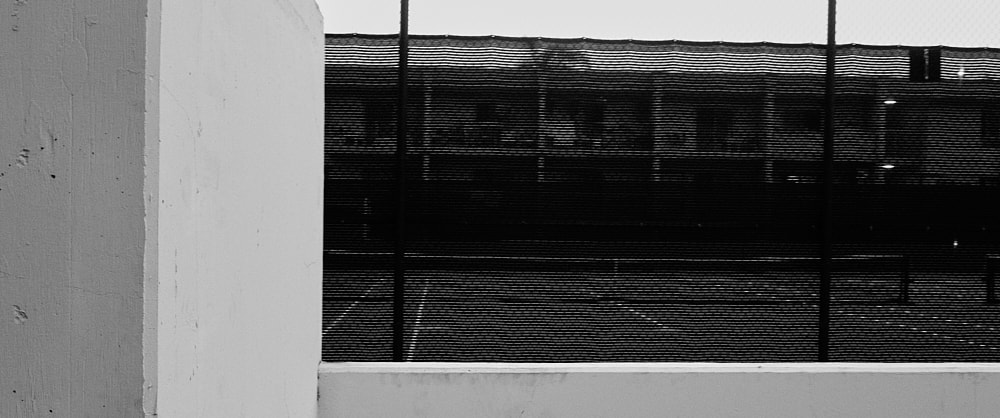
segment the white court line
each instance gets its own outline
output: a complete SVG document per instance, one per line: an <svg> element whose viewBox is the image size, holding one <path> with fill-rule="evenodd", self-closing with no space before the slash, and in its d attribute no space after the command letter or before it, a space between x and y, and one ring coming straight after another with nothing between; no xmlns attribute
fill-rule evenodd
<svg viewBox="0 0 1000 418"><path fill-rule="evenodd" d="M976 345L982 348L987 348L991 350L1000 350L998 347L980 343L971 340L954 337L949 336L907 325L893 323L889 321L872 318L859 314L849 313L842 309L838 309L833 312L844 315L858 317L863 319L897 327L909 329L913 331L931 335L943 339L957 341L971 345ZM640 312L617 301L615 304L630 311L646 320L655 324L664 330L674 331L675 329L670 328ZM754 284L784 292L795 293L804 293L801 291L751 280L744 283ZM889 306L880 305L876 305L875 308L884 308L894 311L901 311L907 314L916 315L926 317L928 316L904 309L900 309ZM985 327L965 322L941 318L945 321L950 322L957 322L963 325L985 329L996 330L991 327ZM789 299L780 299L772 295L766 295L760 292L753 293L761 297L788 302L794 301ZM737 280L723 277L722 280L733 281ZM816 296L816 293L808 293L812 296ZM743 293L751 293L747 289ZM937 317L931 317L935 319L940 319ZM722 286L717 284L716 287Z"/></svg>
<svg viewBox="0 0 1000 418"><path fill-rule="evenodd" d="M998 328L980 325L958 320L946 318L943 316L938 316L928 315L906 309L882 305L874 305L875 308L885 309L895 312L901 312L910 315L953 323L956 323L964 326L969 327L992 331L996 332ZM995 350L999 349L997 347L989 346L954 337L945 336L937 333L916 328L917 327L909 327L915 331L926 333L946 339L952 339L963 342L979 345L985 347ZM865 319L897 326L902 327L907 327L904 325L894 324L888 321L869 318L862 315L849 313L842 309L840 309L833 312L851 316L857 316ZM775 286L765 283L758 283L765 287L770 287L776 290L794 292L795 290L786 288L779 286ZM810 293L811 296L816 296L816 293ZM760 297L764 295L757 293ZM766 296L773 299L773 296Z"/></svg>
<svg viewBox="0 0 1000 418"><path fill-rule="evenodd" d="M698 258L625 258L569 257L496 256L450 256L422 255L418 253L407 253L406 257L417 258L447 258L470 259L515 260L563 261L585 262L590 261L631 262L669 261L728 262L770 262L794 260L818 260L818 257L760 257L752 259ZM429 285L425 286L421 300L408 356L408 360L412 358L420 323ZM968 340L943 335L914 327L908 327L914 331L929 334L940 338L959 341L995 350L999 348L976 343ZM675 331L670 328L640 312L619 302L614 303L620 307L656 325L664 330ZM847 312L841 309L833 312L840 314L859 317L868 320L906 328L907 326ZM833 260L845 260L861 258L897 258L901 256L883 255L854 255L845 257L834 257ZM936 317L931 318L948 322L956 322L965 326L996 331L994 327L987 327L960 321ZM779 291L802 294L804 291L757 282L756 284ZM339 323L360 301L356 301L329 326L323 332L324 337L328 330ZM332 250L326 252L355 255L390 255L393 253L355 252ZM759 292L754 292L757 296L788 302L793 301L781 299L771 295L765 295ZM902 311L907 314L925 317L929 316L907 310ZM876 305L875 307L898 311L895 307ZM365 296L372 291L377 284L365 291ZM724 277L720 279L730 281L738 281ZM816 293L806 293L811 296L816 296ZM744 283L756 283L751 280ZM744 290L744 294L751 291Z"/></svg>
<svg viewBox="0 0 1000 418"><path fill-rule="evenodd" d="M972 345L977 345L983 348L988 348L992 350L999 350L995 346L978 343L970 340L943 335L935 332L921 329L916 327L893 323L889 321L873 318L869 318L863 315L850 313L842 309L833 311L836 313L851 316L855 316L863 319L903 328L907 328L913 331L927 334L944 339L954 340ZM903 309L899 309L894 307L881 305L875 305L876 308L884 308L893 311L901 311L907 314L926 317L928 316ZM793 292L794 290L785 288L781 286L776 286L763 283L757 283L765 287L770 287L776 290ZM980 326L960 321L955 321L941 318L948 322L957 322L963 325L981 328L987 328ZM767 297L773 299L777 298L773 296L767 296L755 291L758 296ZM987 329L994 330L991 326ZM932 318L938 319L936 316Z"/></svg>
<svg viewBox="0 0 1000 418"><path fill-rule="evenodd" d="M420 332L420 327L423 317L423 313L430 285L430 279L429 277L425 279L425 284L419 304L417 313L413 327L413 333L410 339L410 343L407 349L407 353L405 361L412 361L414 356L418 337Z"/></svg>
<svg viewBox="0 0 1000 418"><path fill-rule="evenodd" d="M901 311L907 314L914 315L926 318L930 318L936 320L941 320L947 322L954 322L965 326L977 328L996 332L997 328L990 326L986 326L963 321L959 320L946 318L942 316L934 316L911 311L909 310L896 308L891 306L887 306L875 305L879 308L885 308L894 311Z"/></svg>
<svg viewBox="0 0 1000 418"><path fill-rule="evenodd" d="M889 325L907 329L913 331L932 335L943 339L952 340L972 345L976 345L982 348L987 348L991 350L1000 350L998 347L990 345L979 343L971 340L944 335L931 331L923 330L916 327L894 323L890 321L873 318L869 318L863 315L843 312L839 312L848 316L855 316L864 319Z"/></svg>
<svg viewBox="0 0 1000 418"><path fill-rule="evenodd" d="M613 302L613 304L655 325L664 331L678 331L677 328L670 327L654 319L639 311L620 302ZM766 296L756 291L757 296L767 297L772 299L776 299L774 296ZM600 297L596 292L591 292L594 297ZM793 300L789 299L781 301L785 302L792 302ZM723 278L724 280L735 281L734 279L727 279ZM721 285L716 284L715 287L720 287ZM749 293L749 291L744 290L744 293ZM749 281L749 283L754 283L753 281ZM780 288L777 290L784 290Z"/></svg>
<svg viewBox="0 0 1000 418"><path fill-rule="evenodd" d="M376 287L380 285L384 282L388 280L388 277L383 277L367 289L359 299L354 302L342 313L329 325L323 330L322 337L325 337L328 332L337 325L360 303L362 299L366 298Z"/></svg>
<svg viewBox="0 0 1000 418"><path fill-rule="evenodd" d="M631 307L626 306L620 302L614 302L614 304L630 312L655 325L665 331L677 331L677 329L669 327L660 322L655 320L640 312Z"/></svg>

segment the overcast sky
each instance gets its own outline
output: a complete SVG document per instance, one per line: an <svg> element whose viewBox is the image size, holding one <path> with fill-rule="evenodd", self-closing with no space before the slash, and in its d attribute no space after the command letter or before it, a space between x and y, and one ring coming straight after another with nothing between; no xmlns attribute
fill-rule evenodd
<svg viewBox="0 0 1000 418"><path fill-rule="evenodd" d="M761 41L799 43L805 42L826 43L826 0L700 0L688 1L616 0L610 1L576 0L410 0L410 34L496 35L622 39L724 41ZM858 43L892 45L932 45L1000 47L1000 0L838 0L838 43ZM397 33L399 29L399 0L317 0L324 14L326 33Z"/></svg>

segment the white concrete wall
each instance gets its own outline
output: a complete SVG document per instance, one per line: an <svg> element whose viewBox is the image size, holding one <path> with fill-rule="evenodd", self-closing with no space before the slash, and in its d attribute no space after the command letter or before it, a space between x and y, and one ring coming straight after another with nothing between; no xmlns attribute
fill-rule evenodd
<svg viewBox="0 0 1000 418"><path fill-rule="evenodd" d="M62 1L11 0L0 3L0 417L95 416L217 417L221 416L310 417L316 412L316 369L320 355L322 213L323 37L321 16L313 0L165 1L88 0Z"/></svg>
<svg viewBox="0 0 1000 418"><path fill-rule="evenodd" d="M142 345L144 212L143 193L145 34L146 1L120 0L86 1L16 1L0 1L0 417L71 416L142 416Z"/></svg>
<svg viewBox="0 0 1000 418"><path fill-rule="evenodd" d="M324 364L320 372L320 417L608 417L994 417L1000 413L1000 365L990 364L890 364L886 365L832 364L599 364L595 365L515 364Z"/></svg>
<svg viewBox="0 0 1000 418"><path fill-rule="evenodd" d="M160 2L159 113L158 183L154 202L158 202L157 257L158 304L155 412L164 417L313 417L316 406L316 371L320 356L323 159L323 33L321 16L313 0L173 0Z"/></svg>

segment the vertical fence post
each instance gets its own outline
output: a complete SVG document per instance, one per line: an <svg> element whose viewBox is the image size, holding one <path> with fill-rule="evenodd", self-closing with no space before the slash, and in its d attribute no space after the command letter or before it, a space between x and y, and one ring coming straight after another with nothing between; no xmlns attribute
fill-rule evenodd
<svg viewBox="0 0 1000 418"><path fill-rule="evenodd" d="M399 362L404 360L405 283L405 271L404 267L406 216L405 206L406 178L407 126L408 48L408 0L401 0L400 7L398 86L397 122L396 159L396 228L394 258L393 311L393 361Z"/></svg>
<svg viewBox="0 0 1000 418"><path fill-rule="evenodd" d="M828 361L829 337L829 323L832 258L833 165L834 119L834 102L836 42L835 38L836 28L836 0L828 0L828 10L826 58L825 121L823 147L823 169L821 221L821 243L818 330L818 361Z"/></svg>

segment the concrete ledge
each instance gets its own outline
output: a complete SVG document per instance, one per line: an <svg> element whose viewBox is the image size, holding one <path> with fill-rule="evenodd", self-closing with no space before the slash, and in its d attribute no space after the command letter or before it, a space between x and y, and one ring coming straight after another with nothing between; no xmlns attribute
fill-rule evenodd
<svg viewBox="0 0 1000 418"><path fill-rule="evenodd" d="M844 363L732 364L666 363L560 364L406 363L333 363L320 365L320 417L411 416L453 417L482 416L548 416L557 417L658 416L767 416L771 417L838 416L887 416L926 417L996 416L1000 409L1000 364L957 363L937 364L864 364Z"/></svg>

